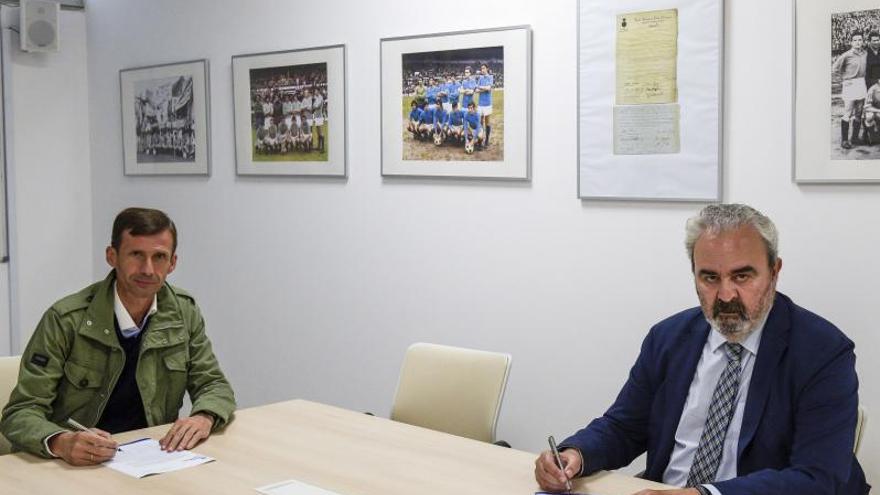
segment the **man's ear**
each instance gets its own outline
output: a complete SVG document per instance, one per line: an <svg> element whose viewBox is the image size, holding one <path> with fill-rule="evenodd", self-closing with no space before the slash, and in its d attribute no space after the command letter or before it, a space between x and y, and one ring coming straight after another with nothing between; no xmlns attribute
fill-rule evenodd
<svg viewBox="0 0 880 495"><path fill-rule="evenodd" d="M167 274L170 274L175 270L177 261L177 255L176 253L172 255L170 262L169 270L168 270Z"/></svg>
<svg viewBox="0 0 880 495"><path fill-rule="evenodd" d="M117 254L116 249L111 246L107 246L105 253L105 258L107 262L111 267L116 268L117 260Z"/></svg>

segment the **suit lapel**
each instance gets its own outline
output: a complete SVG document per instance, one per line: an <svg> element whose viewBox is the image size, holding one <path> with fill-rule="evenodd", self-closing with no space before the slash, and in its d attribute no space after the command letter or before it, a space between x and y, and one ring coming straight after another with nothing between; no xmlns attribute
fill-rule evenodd
<svg viewBox="0 0 880 495"><path fill-rule="evenodd" d="M670 358L671 363L668 368L666 398L665 398L668 414L665 415L657 450L659 457L655 464L665 470L669 460L674 445L675 435L681 416L686 399L710 329L709 325L703 317L695 318L688 331L684 333L676 344L675 356ZM664 473L660 470L659 477Z"/></svg>
<svg viewBox="0 0 880 495"><path fill-rule="evenodd" d="M788 345L788 339L790 328L790 302L784 295L777 293L773 307L767 319L753 370L742 421L738 445L737 458L738 463L745 448L752 440L762 417L776 369Z"/></svg>

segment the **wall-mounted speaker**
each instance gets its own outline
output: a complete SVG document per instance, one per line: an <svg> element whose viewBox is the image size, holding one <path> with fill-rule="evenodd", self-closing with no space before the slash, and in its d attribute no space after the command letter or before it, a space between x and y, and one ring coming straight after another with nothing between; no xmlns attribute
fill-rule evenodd
<svg viewBox="0 0 880 495"><path fill-rule="evenodd" d="M59 48L59 36L58 23L60 8L60 3L49 0L20 0L20 29L21 49L30 52L57 52Z"/></svg>

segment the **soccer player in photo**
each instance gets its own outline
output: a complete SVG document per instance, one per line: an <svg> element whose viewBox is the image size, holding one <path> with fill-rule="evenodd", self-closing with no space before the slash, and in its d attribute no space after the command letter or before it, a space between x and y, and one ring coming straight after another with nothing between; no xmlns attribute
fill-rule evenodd
<svg viewBox="0 0 880 495"><path fill-rule="evenodd" d="M450 74L447 79L446 87L447 99L444 108L446 109L447 113L452 111L452 105L459 102L461 88L461 84L455 79L454 75Z"/></svg>
<svg viewBox="0 0 880 495"><path fill-rule="evenodd" d="M461 142L463 139L463 133L465 113L459 108L457 100L452 100L452 109L447 116L447 136L457 142Z"/></svg>
<svg viewBox="0 0 880 495"><path fill-rule="evenodd" d="M840 120L841 132L841 147L845 149L852 148L853 143L858 144L859 129L861 124L862 112L867 92L865 79L867 54L863 46L864 39L861 32L857 31L851 34L851 49L845 52L836 59L832 67L832 73L839 75L842 82L842 98L844 102L844 110ZM852 139L848 136L851 123L853 128Z"/></svg>
<svg viewBox="0 0 880 495"><path fill-rule="evenodd" d="M880 129L877 128L880 126L880 81L875 80L868 90L865 101L864 112L864 116L867 144L875 145L880 144Z"/></svg>
<svg viewBox="0 0 880 495"><path fill-rule="evenodd" d="M307 151L311 151L313 146L312 137L312 128L314 123L313 119L312 108L313 99L309 88L305 88L303 97L301 102L301 106L305 123L303 130L304 143Z"/></svg>
<svg viewBox="0 0 880 495"><path fill-rule="evenodd" d="M441 97L438 97L438 103L436 106L434 114L433 137L434 144L438 146L442 144L446 136L446 124L448 117L448 113L444 108L442 102L440 101Z"/></svg>
<svg viewBox="0 0 880 495"><path fill-rule="evenodd" d="M465 124L464 128L465 140L465 151L469 154L474 152L477 143L481 143L484 137L479 113L477 112L475 103L472 100L468 105L468 110L465 116Z"/></svg>
<svg viewBox="0 0 880 495"><path fill-rule="evenodd" d="M488 147L491 131L491 126L490 119L492 112L492 88L494 84L494 77L489 73L487 63L482 63L480 70L480 77L478 78L477 85L479 109L479 113L481 116L485 137L483 141L483 148Z"/></svg>
<svg viewBox="0 0 880 495"><path fill-rule="evenodd" d="M409 114L407 125L407 130L413 134L413 138L417 139L419 131L419 126L421 119L421 115L422 111L419 107L416 99L413 99L410 104L411 110Z"/></svg>
<svg viewBox="0 0 880 495"><path fill-rule="evenodd" d="M433 111L436 107L436 102L437 94L439 91L434 78L430 78L430 83L427 88L425 96L427 103L427 110Z"/></svg>
<svg viewBox="0 0 880 495"><path fill-rule="evenodd" d="M318 147L319 151L323 152L325 147L324 142L324 138L322 131L324 124L324 116L323 112L324 104L324 98L320 90L315 90L313 100L312 113L318 141Z"/></svg>
<svg viewBox="0 0 880 495"><path fill-rule="evenodd" d="M419 130L419 134L422 139L426 139L430 136L434 122L434 116L436 109L436 104L434 105L426 104L422 110L420 117Z"/></svg>
<svg viewBox="0 0 880 495"><path fill-rule="evenodd" d="M302 119L302 105L298 95L294 95L292 99L293 105L293 126L291 130L291 138L295 149L299 149L302 144L302 128L303 124Z"/></svg>
<svg viewBox="0 0 880 495"><path fill-rule="evenodd" d="M461 91L463 95L462 104L462 108L468 109L470 104L474 99L474 94L477 87L477 82L471 72L471 67L466 65L464 75L461 84Z"/></svg>

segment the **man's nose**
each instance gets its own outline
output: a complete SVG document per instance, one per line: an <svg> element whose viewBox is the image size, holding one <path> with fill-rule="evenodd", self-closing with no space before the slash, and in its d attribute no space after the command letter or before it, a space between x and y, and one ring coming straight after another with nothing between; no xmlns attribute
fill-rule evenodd
<svg viewBox="0 0 880 495"><path fill-rule="evenodd" d="M734 283L728 279L723 279L721 282L718 293L718 299L724 302L729 302L735 299L738 295L736 287Z"/></svg>

